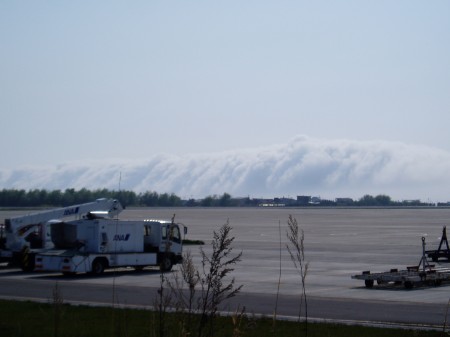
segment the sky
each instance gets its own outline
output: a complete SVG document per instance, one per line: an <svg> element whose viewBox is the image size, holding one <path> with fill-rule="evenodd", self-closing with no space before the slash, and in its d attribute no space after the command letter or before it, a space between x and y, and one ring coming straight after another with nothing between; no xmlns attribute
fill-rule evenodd
<svg viewBox="0 0 450 337"><path fill-rule="evenodd" d="M142 186L131 181L146 176L148 189L165 188L184 193L223 193L226 185L208 190L192 172L212 169L208 162L230 170L229 188L240 194L296 193L272 176L278 152L292 156L285 160L293 164L312 165L308 175L304 172L293 180L316 181L316 185L298 190L319 194L344 193L358 195L352 171L336 185L329 185L329 175L336 174L336 168L353 161L363 148L367 157L374 156L370 186L365 186L368 192L389 190L399 197L446 198L449 182L441 172L450 155L450 43L449 1L206 1L0 1L0 154L0 187L46 188L51 186L61 188L86 185L106 166L117 170L109 176L117 186L117 171L130 179L129 186ZM392 162L421 166L401 186L397 184L398 171L381 182L374 177L387 154ZM333 168L305 163L318 148L326 155L331 147L343 156L331 155ZM250 183L237 186L243 165L257 176L246 176L255 182L263 176L266 189L252 188ZM191 184L167 183L166 170L157 170L163 163L181 171L174 175L189 180ZM47 174L63 171L59 186ZM299 148L308 149L310 156L297 157ZM254 170L266 158L267 171ZM425 166L429 182L418 178ZM40 179L17 179L24 174ZM282 171L289 175L289 166Z"/></svg>

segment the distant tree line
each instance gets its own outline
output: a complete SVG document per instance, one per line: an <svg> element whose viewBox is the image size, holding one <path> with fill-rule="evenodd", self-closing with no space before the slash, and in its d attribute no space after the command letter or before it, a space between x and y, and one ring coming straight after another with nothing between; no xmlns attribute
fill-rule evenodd
<svg viewBox="0 0 450 337"><path fill-rule="evenodd" d="M178 196L172 193L165 193L161 194L151 191L140 193L124 190L119 191L104 189L89 190L85 188L78 190L71 188L63 191L59 190L32 189L27 191L23 189L6 189L0 190L0 207L43 207L47 206L56 207L62 207L89 202L99 198L110 198L119 200L123 206L166 207L178 207L182 206L193 207L198 206L207 207L257 206L248 199L248 202L239 199L233 199L230 194L226 193L220 196L214 195L205 197L204 199L196 200L195 199L183 200Z"/></svg>
<svg viewBox="0 0 450 337"><path fill-rule="evenodd" d="M338 198L334 200L321 200L319 206L328 206L361 207L390 207L415 206L419 207L430 206L449 206L449 203L442 203L436 204L428 202L423 202L419 200L408 200L396 201L392 200L390 196L382 194L375 196L369 195L367 194L357 200L354 200L350 198Z"/></svg>
<svg viewBox="0 0 450 337"><path fill-rule="evenodd" d="M337 206L370 206L374 207L401 206L426 206L429 204L425 204L418 200L393 201L389 196L381 194L376 196L369 195L365 195L358 200L335 199L337 200L335 202Z"/></svg>
<svg viewBox="0 0 450 337"><path fill-rule="evenodd" d="M6 189L0 190L0 207L62 207L89 202L99 198L110 198L119 200L125 206L164 207L255 207L264 204L274 205L310 207L324 207L328 206L353 207L361 206L366 207L387 207L410 206L429 206L433 205L429 203L424 203L419 200L399 201L392 201L390 197L386 195L376 195L378 196L365 195L357 201L350 198L338 198L334 200L320 200L320 202L311 203L303 200L287 198L262 199L246 197L244 198L233 198L230 194L226 193L222 195L211 195L201 199L193 199L183 200L178 196L173 193L165 193L161 194L151 191L140 193L124 190L119 191L104 189L89 190L85 188L78 190L71 188L63 191L59 190L54 190L36 189L28 190ZM447 202L437 206L450 206Z"/></svg>
<svg viewBox="0 0 450 337"><path fill-rule="evenodd" d="M89 202L99 198L110 198L119 200L125 206L173 207L182 205L181 199L174 194L159 194L155 192L136 193L132 191L117 191L105 189L89 190L85 188L78 190L72 189L48 191L44 189L35 189L27 191L23 190L7 189L0 190L0 207L32 207L51 206L62 207Z"/></svg>

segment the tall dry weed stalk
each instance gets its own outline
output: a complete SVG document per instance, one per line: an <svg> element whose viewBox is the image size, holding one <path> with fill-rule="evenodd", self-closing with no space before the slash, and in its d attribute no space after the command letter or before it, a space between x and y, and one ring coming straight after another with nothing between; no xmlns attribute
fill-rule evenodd
<svg viewBox="0 0 450 337"><path fill-rule="evenodd" d="M60 288L59 287L58 282L56 282L55 285L52 290L52 302L54 321L54 331L53 333L54 337L58 337L60 334L60 329L61 321L64 309L63 310L64 301L62 293Z"/></svg>
<svg viewBox="0 0 450 337"><path fill-rule="evenodd" d="M205 335L205 329L208 323L209 327L206 336L214 336L214 319L222 302L235 296L241 289L243 285L235 286L235 277L229 278L228 276L234 269L234 265L241 261L242 251L232 258L232 244L235 238L231 234L232 228L227 221L220 229L218 233L214 231L212 245L212 253L209 257L201 247L200 249L202 260L202 269L199 275L201 288L200 301L200 322L198 332L198 337L201 337Z"/></svg>
<svg viewBox="0 0 450 337"><path fill-rule="evenodd" d="M288 225L287 236L288 240L287 249L290 255L292 261L295 267L300 276L301 284L302 289L301 294L299 310L299 321L301 318L302 313L302 309L304 306L305 326L305 336L307 336L308 316L308 311L306 291L306 279L308 268L308 264L305 259L304 233L303 229L299 228L297 220L290 214L288 220Z"/></svg>
<svg viewBox="0 0 450 337"><path fill-rule="evenodd" d="M196 288L199 282L199 275L195 267L192 257L191 252L188 251L184 254L182 263L179 272L173 273L172 279L167 279L167 283L173 296L172 305L174 306L175 310L180 316L180 322L179 320L181 336L189 335L194 323L195 312L198 308L196 300Z"/></svg>
<svg viewBox="0 0 450 337"><path fill-rule="evenodd" d="M281 222L280 220L278 224L279 232L279 272L278 279L276 296L275 307L273 317L273 325L272 327L275 333L278 310L279 295L280 291L282 272L282 250L281 229Z"/></svg>
<svg viewBox="0 0 450 337"><path fill-rule="evenodd" d="M232 337L243 337L245 333L243 328L242 326L246 316L245 312L246 310L245 305L241 310L239 306L231 317L232 319L233 328Z"/></svg>
<svg viewBox="0 0 450 337"><path fill-rule="evenodd" d="M157 295L154 301L153 306L157 315L156 326L158 333L157 335L160 337L165 337L168 330L168 310L172 307L173 301L172 292L170 288L166 287L167 279L165 273L161 271L160 280L160 285L157 291Z"/></svg>
<svg viewBox="0 0 450 337"><path fill-rule="evenodd" d="M178 273L174 273L173 278L167 282L170 288L173 297L172 303L182 318L181 327L181 334L188 336L209 337L214 335L214 321L221 304L226 300L235 296L241 290L242 285L236 286L234 277L229 276L234 270L234 266L241 260L242 252L233 255L233 250L232 245L235 238L231 234L232 229L228 221L220 228L219 232L214 231L211 244L212 252L209 256L201 246L200 248L201 262L201 270L196 268L190 252L185 253L183 257L183 262L179 271L181 278Z"/></svg>
<svg viewBox="0 0 450 337"><path fill-rule="evenodd" d="M153 305L158 315L157 323L158 337L165 337L168 329L167 322L167 310L173 306L173 289L170 285L170 282L166 276L167 269L164 265L166 259L170 259L170 230L166 234L166 238L165 247L161 264L160 284L157 291L157 295L154 301ZM175 222L175 214L173 214L171 221L171 226L173 226Z"/></svg>
<svg viewBox="0 0 450 337"><path fill-rule="evenodd" d="M450 298L447 303L445 315L444 319L443 328L443 332L442 330L443 335L446 335L446 330L447 326L448 316L450 305Z"/></svg>

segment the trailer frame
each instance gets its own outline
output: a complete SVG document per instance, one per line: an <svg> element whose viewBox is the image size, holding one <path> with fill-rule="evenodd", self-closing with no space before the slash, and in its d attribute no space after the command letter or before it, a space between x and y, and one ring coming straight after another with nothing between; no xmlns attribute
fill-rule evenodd
<svg viewBox="0 0 450 337"><path fill-rule="evenodd" d="M439 266L441 265L435 266L434 264L430 264L427 259L427 252L425 249L426 244L425 241L425 237L422 237L422 256L418 265L410 266L403 270L391 269L391 271L371 273L371 271L364 271L360 274L354 275L350 278L355 279L364 280L366 288L372 288L376 282L379 285L401 285L403 284L406 289L411 289L416 286L424 285L439 286L444 282L450 280L450 268Z"/></svg>

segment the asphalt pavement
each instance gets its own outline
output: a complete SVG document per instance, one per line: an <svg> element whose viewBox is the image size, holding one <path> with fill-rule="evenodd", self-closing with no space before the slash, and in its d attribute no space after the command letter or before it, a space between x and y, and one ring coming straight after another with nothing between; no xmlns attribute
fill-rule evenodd
<svg viewBox="0 0 450 337"><path fill-rule="evenodd" d="M243 285L242 292L222 309L234 311L238 305L255 314L273 315L278 294L277 315L293 319L297 317L301 292L301 281L286 248L287 217L291 214L295 217L304 233L305 256L308 267L306 282L308 306L308 318L316 320L334 320L360 323L422 325L438 327L443 325L449 297L450 285L445 283L438 287L416 287L411 290L392 286L375 286L371 289L365 288L363 281L351 279L351 275L367 270L377 272L414 265L420 261L422 252L422 236L426 239L427 249L437 248L442 231L442 227L450 222L450 209L320 209L206 208L139 208L127 209L119 216L123 219L141 219L148 218L169 219L175 214L176 220L185 224L189 229L187 238L207 242L203 248L208 254L213 232L227 221L233 228L233 253L243 252L242 261L236 265L232 274L237 285ZM151 306L160 283L160 274L156 269L137 272L130 270L110 271L99 277L83 275L67 278L57 274L23 273L18 270L0 269L0 296L4 298L26 298L49 300L56 281L61 288L65 300L75 302L91 302L104 305L114 303L124 305ZM201 268L199 246L185 246L191 253L197 268Z"/></svg>

